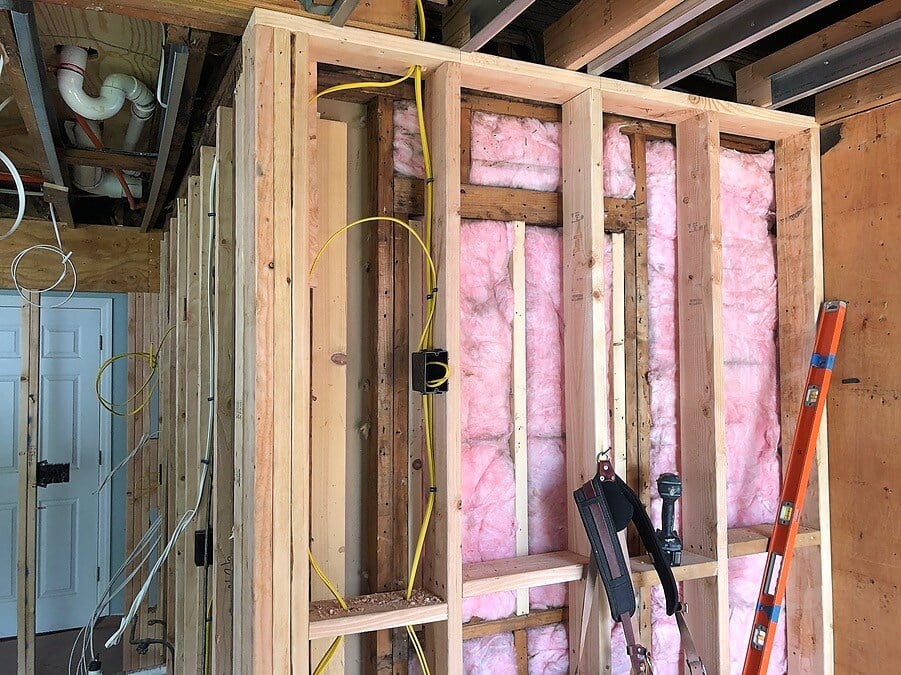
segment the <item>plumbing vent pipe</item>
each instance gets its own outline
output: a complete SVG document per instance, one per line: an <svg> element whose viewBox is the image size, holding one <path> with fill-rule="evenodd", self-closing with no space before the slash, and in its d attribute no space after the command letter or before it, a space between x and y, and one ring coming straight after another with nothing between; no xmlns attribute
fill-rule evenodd
<svg viewBox="0 0 901 675"><path fill-rule="evenodd" d="M72 45L62 47L58 72L58 88L65 103L76 113L87 119L96 136L100 139L101 131L97 122L111 118L119 112L126 101L131 101L131 116L120 148L128 153L134 151L140 138L146 121L152 117L156 107L156 97L145 84L133 76L117 73L107 76L100 88L100 96L94 97L84 92L84 77L88 54L86 49ZM92 167L78 166L73 168L73 181L77 187L89 193L117 198L126 196L117 178L111 170L102 170ZM85 132L76 125L72 128L67 125L67 132L72 142L79 147L89 148L93 146ZM142 184L137 173L125 172L125 178L134 197L141 198Z"/></svg>
<svg viewBox="0 0 901 675"><path fill-rule="evenodd" d="M92 97L84 91L84 76L88 54L86 50L80 47L70 45L62 48L58 73L58 86L62 98L73 111L87 119L99 121L109 119L119 112L127 99L132 102L132 115L143 120L149 119L156 107L155 96L144 83L133 76L117 73L107 76L100 88L100 97Z"/></svg>

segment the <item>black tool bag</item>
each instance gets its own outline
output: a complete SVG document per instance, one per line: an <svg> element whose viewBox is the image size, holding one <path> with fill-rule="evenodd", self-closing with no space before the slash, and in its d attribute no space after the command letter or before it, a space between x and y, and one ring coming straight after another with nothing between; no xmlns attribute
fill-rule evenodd
<svg viewBox="0 0 901 675"><path fill-rule="evenodd" d="M683 649L690 673L706 673L695 648L683 616L684 608L679 599L679 589L644 506L634 491L615 473L609 460L598 464L598 474L573 493L576 504L591 545L593 562L603 583L614 620L623 624L629 654L635 673L651 673L648 652L635 641L631 620L636 608L635 595L631 580L631 569L616 534L633 522L652 560L664 590L667 615L675 615L682 637Z"/></svg>

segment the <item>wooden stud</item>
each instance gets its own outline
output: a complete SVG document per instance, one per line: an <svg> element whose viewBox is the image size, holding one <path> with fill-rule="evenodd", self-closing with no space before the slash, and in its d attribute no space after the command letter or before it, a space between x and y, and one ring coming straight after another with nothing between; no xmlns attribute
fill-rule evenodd
<svg viewBox="0 0 901 675"><path fill-rule="evenodd" d="M187 198L186 272L187 282L185 298L186 319L184 368L185 372L185 417L183 442L185 487L185 510L193 509L197 503L202 469L200 462L206 430L206 409L200 401L206 398L207 385L201 370L203 362L207 361L206 352L201 346L206 330L206 305L200 301L206 285L201 268L203 244L206 228L204 187L199 176L191 176ZM202 633L200 625L207 608L201 608L201 572L194 562L194 541L191 535L195 530L204 528L202 508L195 517L184 544L185 592L181 597L185 600L182 651L184 666L181 672L199 670Z"/></svg>
<svg viewBox="0 0 901 675"><path fill-rule="evenodd" d="M36 477L39 446L40 335L41 331L40 309L23 302L20 340L21 350L21 376L19 386L18 507L17 528L17 656L18 672L24 675L35 675L35 617L37 558L37 495Z"/></svg>
<svg viewBox="0 0 901 675"><path fill-rule="evenodd" d="M602 112L600 88L594 87L583 92L563 106L563 310L566 329L564 336L567 457L567 486L574 489L592 478L596 473L598 460L607 449L607 383L604 317L605 305L603 214ZM594 604L598 609L587 630L587 640L581 666L589 673L608 667L610 646L608 637L609 606L596 597ZM568 549L584 556L590 555L590 547L574 502L567 499ZM580 635L584 589L582 583L571 583L569 589L570 615L570 636ZM570 664L575 668L579 646L578 640L570 639Z"/></svg>
<svg viewBox="0 0 901 675"><path fill-rule="evenodd" d="M256 351L255 330L256 312L254 283L256 275L254 258L256 235L253 227L236 227L236 255L235 308L236 315L235 352L245 356L235 362L235 483L233 669L236 675L251 675L253 671L253 648L253 631L256 614L253 599L254 527L254 485L255 373ZM255 134L253 130L255 118L250 110L248 73L238 78L235 94L235 157L244 157L254 152ZM251 190L253 179L248 162L238 161L235 167L235 223L253 223L256 192Z"/></svg>
<svg viewBox="0 0 901 675"><path fill-rule="evenodd" d="M511 275L514 303L512 330L512 409L513 431L511 439L511 454L513 459L515 487L516 553L519 557L529 554L528 472L527 456L528 448L526 348L526 281L525 256L526 224L520 220L512 223L514 238L511 259ZM521 615L529 613L529 596L527 588L517 591L516 614Z"/></svg>
<svg viewBox="0 0 901 675"><path fill-rule="evenodd" d="M233 575L234 565L233 540L235 490L234 485L235 383L237 362L235 344L235 191L234 116L231 108L219 108L217 112L216 151L217 173L215 191L215 283L214 287L216 408L213 473L213 554L212 584L213 591L211 672L232 672Z"/></svg>
<svg viewBox="0 0 901 675"><path fill-rule="evenodd" d="M679 308L680 418L681 475L686 489L682 502L684 554L694 554L720 561L727 559L726 506L726 466L722 318L722 276L719 171L719 125L716 115L702 113L676 126L676 147L678 304ZM719 672L729 670L729 639L727 566L723 563L716 578L702 580L685 586L683 595L692 610L687 617L700 654L707 667Z"/></svg>
<svg viewBox="0 0 901 675"><path fill-rule="evenodd" d="M448 393L433 399L434 414L435 462L440 469L437 473L437 490L430 534L426 543L429 554L422 562L422 578L425 589L447 599L448 622L427 625L425 647L431 669L443 673L459 673L462 666L462 551L461 419L460 371L452 362ZM439 293L434 332L435 344L443 347L452 355L461 353L459 325L460 307L459 271L460 193L460 100L461 70L455 63L445 63L438 67L426 80L426 122L431 135L435 184L434 197L433 258L438 270Z"/></svg>
<svg viewBox="0 0 901 675"><path fill-rule="evenodd" d="M272 146L272 164L262 166L263 172L271 172L272 192L269 198L272 211L273 263L272 386L273 390L271 451L272 517L271 547L272 659L273 672L288 673L296 654L300 663L308 658L308 640L301 625L305 612L295 626L298 613L292 609L294 603L309 603L309 582L297 572L309 569L302 552L309 539L297 535L308 532L308 476L309 434L309 318L309 292L304 266L310 231L308 221L296 214L308 204L301 189L298 193L301 207L292 213L292 181L298 175L292 145L284 141L293 135L302 140L298 145L305 150L314 137L306 129L306 111L309 106L299 100L304 94L295 92L295 100L290 95L292 80L300 92L306 92L307 63L301 37L296 45L287 31L275 30L273 34L272 79L263 85L272 104L271 126L259 125L259 136ZM307 376L305 388L297 388L298 373ZM292 544L287 546L284 541L290 531ZM315 177L315 170L306 172Z"/></svg>
<svg viewBox="0 0 901 675"><path fill-rule="evenodd" d="M347 421L346 416L347 388L347 243L339 238L322 256L313 291L312 306L312 338L311 475L315 477L311 484L311 535L310 548L321 569L343 595L345 590L345 554ZM347 123L319 119L317 133L321 218L324 223L343 222L347 216ZM311 600L331 599L331 593L314 575ZM324 672L337 673L344 671L344 650L342 645ZM319 662L331 643L314 641L311 646L311 665Z"/></svg>
<svg viewBox="0 0 901 675"><path fill-rule="evenodd" d="M134 498L137 479L135 461L126 464L125 471L125 550L132 551L136 540L135 533L135 511ZM127 308L126 349L128 353L134 353L139 350L137 343L137 316L136 312L137 294L129 293L127 297ZM126 391L129 397L135 392L139 375L137 362L130 358L126 363ZM140 586L140 572L126 587L123 597L126 606L130 606ZM128 453L136 444L135 434L136 428L133 418L127 417L125 421L126 427L126 445ZM123 668L137 669L139 663L139 655L132 650L123 650Z"/></svg>
<svg viewBox="0 0 901 675"><path fill-rule="evenodd" d="M364 356L370 384L366 405L369 425L367 470L374 479L374 486L363 495L367 504L364 529L368 534L366 553L370 592L386 592L401 588L409 565L407 552L408 532L406 525L408 453L406 436L403 432L407 413L406 376L407 368L406 310L395 288L403 288L406 263L400 262L407 250L406 241L409 235L387 222L378 222L371 226L364 241L367 247L366 294L363 321L367 344L372 346ZM369 103L367 110L369 144L370 214L394 217L393 100L380 96ZM378 632L364 637L364 648L373 656L366 666L366 672L394 672L396 651L403 651L406 638L405 631L398 631L394 639L387 632ZM406 664L406 655L400 655L400 661Z"/></svg>
<svg viewBox="0 0 901 675"><path fill-rule="evenodd" d="M272 195L275 177L272 169L274 109L272 80L274 73L274 29L261 27L250 33L244 45L243 76L246 93L241 117L244 125L238 137L248 133L248 151L255 156L259 170L246 174L236 190L250 189L246 204L246 222L253 225L253 254L248 256L248 310L254 309L251 335L245 338L253 341L253 368L248 374L253 390L251 404L243 413L252 423L252 433L244 442L253 459L252 487L247 490L253 495L252 580L252 655L253 672L273 672L272 579L272 537L273 383L274 257Z"/></svg>
<svg viewBox="0 0 901 675"><path fill-rule="evenodd" d="M634 208L632 228L625 233L626 317L625 365L626 369L627 433L627 482L636 490L643 504L650 504L650 387L647 375L649 370L648 325L647 191L646 138L641 132L631 135L631 152L635 183ZM651 594L646 588L638 590L638 632L642 644L651 644ZM644 550L637 534L630 541L630 549L635 556Z"/></svg>
<svg viewBox="0 0 901 675"><path fill-rule="evenodd" d="M174 331L175 347L174 351L175 400L173 451L175 468L174 482L175 496L174 522L179 522L186 510L186 439L187 381L185 369L187 361L187 305L188 283L188 234L189 224L187 200L182 198L176 201L177 219L175 249L176 255L176 290L172 320L176 327ZM182 644L185 639L184 626L186 588L185 575L188 548L185 538L178 538L174 547L174 586L176 602L174 612L174 637L177 644ZM184 665L184 649L176 651L176 672L181 672Z"/></svg>
<svg viewBox="0 0 901 675"><path fill-rule="evenodd" d="M277 215L284 200L286 233L279 241L292 241L287 268L277 267L276 284L281 283L285 274L295 282L290 285L289 305L282 311L293 316L286 356L292 358L290 382L285 386L293 392L290 404L284 408L291 411L290 433L294 441L282 450L291 456L289 475L278 477L285 486L278 486L281 500L290 493L290 506L285 515L289 515L293 557L286 573L291 575L289 606L282 621L290 621L290 657L294 673L308 673L309 639L310 568L303 551L310 543L310 417L310 292L309 271L313 253L325 239L319 237L319 198L318 171L309 168L318 166L316 110L309 103L316 90L316 64L311 57L310 46L305 36L297 34L292 45L288 44L293 61L293 70L285 73L284 87L288 89L293 81L294 97L283 102L276 96L276 130L279 130L279 117L292 121L292 126L275 135L276 147L286 137L294 137L293 155L285 156L283 165L277 150L276 175L291 176L292 182L283 181L284 190L277 188ZM291 40L288 31L276 31L277 44L284 39Z"/></svg>
<svg viewBox="0 0 901 675"><path fill-rule="evenodd" d="M776 143L777 256L779 319L779 353L782 448L791 447L816 328L816 320L823 297L822 236L822 207L820 185L820 138L816 132L809 131ZM786 599L789 653L789 669L799 672L833 672L831 551L829 504L829 475L824 420L817 445L815 470L811 474L806 497L808 507L801 515L801 525L820 531L820 548L798 549L790 570Z"/></svg>

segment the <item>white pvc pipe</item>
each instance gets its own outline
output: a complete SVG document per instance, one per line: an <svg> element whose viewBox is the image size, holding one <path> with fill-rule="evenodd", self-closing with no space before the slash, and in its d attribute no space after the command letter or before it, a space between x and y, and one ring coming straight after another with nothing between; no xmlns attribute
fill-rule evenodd
<svg viewBox="0 0 901 675"><path fill-rule="evenodd" d="M70 45L62 48L58 73L58 88L63 99L72 110L85 118L99 121L109 119L120 111L126 100L132 101L133 115L145 119L152 115L156 105L155 96L144 83L133 76L117 73L107 76L100 89L100 97L92 97L84 91L84 75L87 62L87 51L80 47Z"/></svg>

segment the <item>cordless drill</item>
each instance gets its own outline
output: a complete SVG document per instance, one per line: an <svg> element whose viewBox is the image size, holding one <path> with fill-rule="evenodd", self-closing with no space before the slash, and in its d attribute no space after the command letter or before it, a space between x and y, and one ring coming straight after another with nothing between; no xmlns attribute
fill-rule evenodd
<svg viewBox="0 0 901 675"><path fill-rule="evenodd" d="M682 484L679 476L673 473L665 473L660 475L657 481L658 492L663 501L662 510L662 529L658 529L656 533L665 557L670 566L680 566L682 557L682 543L674 527L675 512L674 514L676 501L682 494Z"/></svg>

